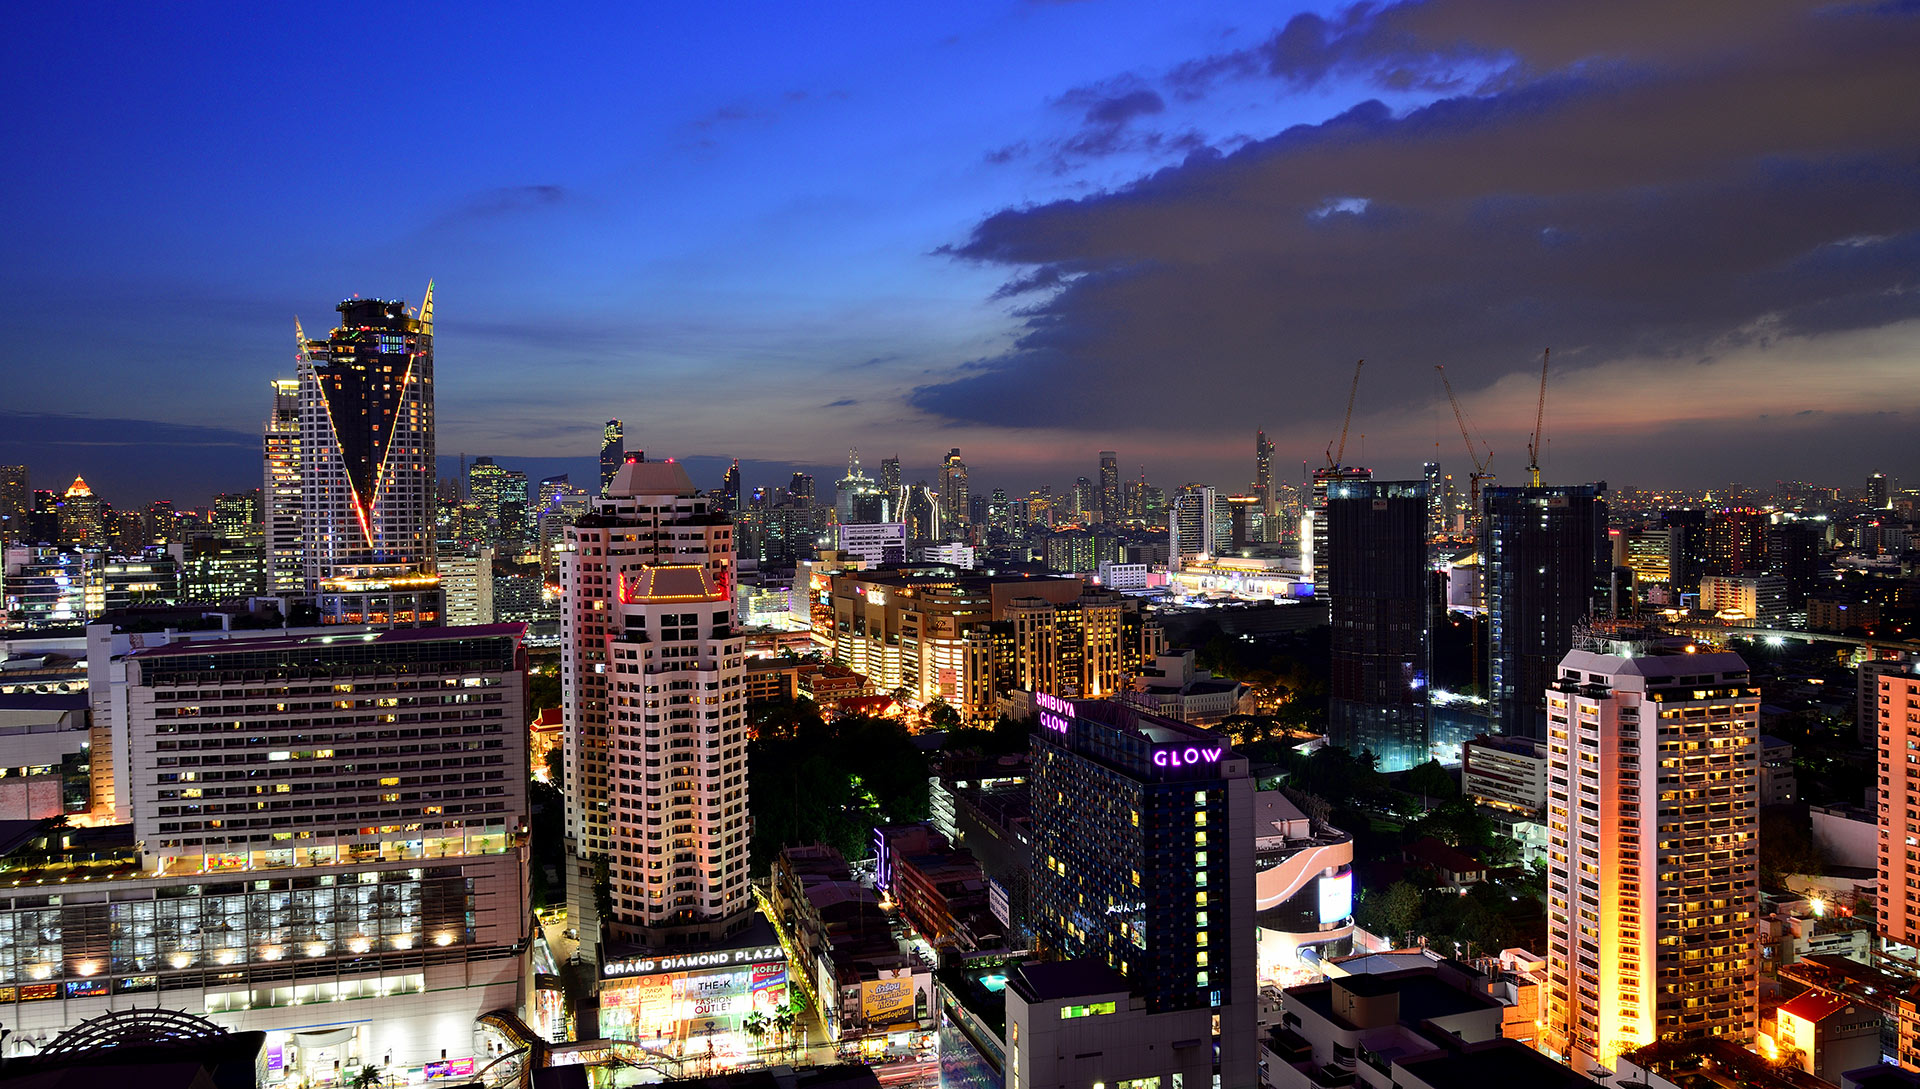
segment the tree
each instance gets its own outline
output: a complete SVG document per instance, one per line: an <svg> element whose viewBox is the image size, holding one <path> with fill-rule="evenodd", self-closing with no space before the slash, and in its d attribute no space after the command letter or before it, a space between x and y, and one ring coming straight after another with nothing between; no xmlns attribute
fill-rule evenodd
<svg viewBox="0 0 1920 1089"><path fill-rule="evenodd" d="M932 728L942 730L951 730L957 728L962 724L958 711L943 700L936 700L926 707L926 718Z"/></svg>
<svg viewBox="0 0 1920 1089"><path fill-rule="evenodd" d="M1423 901L1420 891L1409 882L1403 880L1396 882L1387 889L1380 912L1381 921L1387 929L1387 937L1397 941L1416 929L1421 920Z"/></svg>
<svg viewBox="0 0 1920 1089"><path fill-rule="evenodd" d="M360 1068L353 1082L355 1089L376 1089L381 1084L382 1076L380 1069L370 1065L365 1065Z"/></svg>
<svg viewBox="0 0 1920 1089"><path fill-rule="evenodd" d="M1404 788L1410 793L1421 795L1433 801L1441 801L1458 796L1458 788L1451 774L1446 771L1437 760L1431 760L1415 766L1406 773Z"/></svg>

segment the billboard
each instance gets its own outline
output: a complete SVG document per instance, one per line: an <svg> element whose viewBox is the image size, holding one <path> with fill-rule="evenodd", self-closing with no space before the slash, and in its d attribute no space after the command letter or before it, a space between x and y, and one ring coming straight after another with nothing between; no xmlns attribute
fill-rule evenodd
<svg viewBox="0 0 1920 1089"><path fill-rule="evenodd" d="M926 993L927 976L905 975L893 978L861 981L861 1009L863 1019L871 1026L881 1026L916 1021L916 995Z"/></svg>
<svg viewBox="0 0 1920 1089"><path fill-rule="evenodd" d="M1318 881L1318 922L1322 925L1338 923L1347 919L1352 915L1353 897L1352 889L1353 873L1349 870L1333 876L1322 876Z"/></svg>

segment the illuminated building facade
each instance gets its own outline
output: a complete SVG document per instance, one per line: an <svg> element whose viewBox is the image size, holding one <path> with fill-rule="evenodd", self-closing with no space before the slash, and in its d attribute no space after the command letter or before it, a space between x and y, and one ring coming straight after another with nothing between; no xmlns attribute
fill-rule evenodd
<svg viewBox="0 0 1920 1089"><path fill-rule="evenodd" d="M1283 987L1322 979L1321 961L1351 952L1354 902L1353 841L1346 833L1311 819L1279 790L1255 792L1253 810L1259 979Z"/></svg>
<svg viewBox="0 0 1920 1089"><path fill-rule="evenodd" d="M1604 482L1580 485L1496 487L1484 490L1481 551L1489 622L1490 696L1497 733L1545 737L1546 715L1541 695L1557 675L1556 664L1572 647L1575 626L1602 614L1609 592L1611 566Z"/></svg>
<svg viewBox="0 0 1920 1089"><path fill-rule="evenodd" d="M1432 597L1426 560L1429 518L1427 486L1424 481L1328 481L1325 504L1327 573L1332 625L1328 740L1357 754L1365 750L1377 756L1382 771L1402 771L1430 759L1428 680L1431 670Z"/></svg>
<svg viewBox="0 0 1920 1089"><path fill-rule="evenodd" d="M607 421L603 429L603 441L599 457L601 494L605 493L618 469L624 462L624 429L622 421L615 418Z"/></svg>
<svg viewBox="0 0 1920 1089"><path fill-rule="evenodd" d="M1548 711L1548 945L1547 1044L1577 1064L1612 1067L1619 1053L1672 1035L1685 1039L1719 1035L1750 1043L1758 1030L1758 861L1759 693L1742 658L1732 653L1646 654L1632 644L1612 644L1607 653L1579 649L1566 654L1546 695Z"/></svg>
<svg viewBox="0 0 1920 1089"><path fill-rule="evenodd" d="M1099 455L1099 507L1103 522L1112 523L1121 520L1123 512L1116 451L1101 451Z"/></svg>
<svg viewBox="0 0 1920 1089"><path fill-rule="evenodd" d="M1170 570L1179 570L1208 560L1218 552L1215 490L1210 486L1189 483L1178 493L1168 514L1169 551L1168 566Z"/></svg>
<svg viewBox="0 0 1920 1089"><path fill-rule="evenodd" d="M1862 668L1859 673L1863 701L1868 691L1873 692L1880 780L1878 843L1879 863L1878 930L1888 941L1920 948L1920 815L1920 766L1908 758L1920 745L1920 674L1911 662L1880 661Z"/></svg>
<svg viewBox="0 0 1920 1089"><path fill-rule="evenodd" d="M298 379L276 379L271 382L273 392L270 414L263 430L263 473L261 499L265 538L264 581L267 593L288 595L302 593L306 584L302 521L304 498L302 485L300 383Z"/></svg>
<svg viewBox="0 0 1920 1089"><path fill-rule="evenodd" d="M1147 1013L1211 1010L1213 1062L1222 1086L1257 1085L1254 787L1246 759L1235 754L1215 733L1109 701L1074 701L1042 696L1032 746L1033 922L1037 944L1052 959L1095 961L1117 972L1144 1001Z"/></svg>
<svg viewBox="0 0 1920 1089"><path fill-rule="evenodd" d="M77 476L62 496L60 504L60 536L62 545L84 548L103 548L106 544L107 531L102 502L82 478Z"/></svg>
<svg viewBox="0 0 1920 1089"><path fill-rule="evenodd" d="M970 497L966 464L961 458L959 448L952 448L942 462L938 493L940 524L953 539L962 539L971 520Z"/></svg>
<svg viewBox="0 0 1920 1089"><path fill-rule="evenodd" d="M15 1034L41 1037L113 1009L161 1006L205 1016L232 1031L262 1031L279 1064L263 1068L265 1086L317 1084L361 1063L403 1074L444 1058L473 1058L477 1017L518 1004L527 931L524 663L517 627L392 632L256 633L226 642L179 643L120 654L124 716L115 722L128 775L118 785L134 845L113 866L37 864L42 884L0 902L0 1003Z"/></svg>
<svg viewBox="0 0 1920 1089"><path fill-rule="evenodd" d="M1253 496L1258 500L1262 516L1263 540L1269 542L1278 541L1277 522L1279 510L1272 477L1272 456L1276 447L1267 439L1263 429L1257 432L1255 450L1255 475L1253 485Z"/></svg>
<svg viewBox="0 0 1920 1089"><path fill-rule="evenodd" d="M299 443L303 541L307 591L318 595L322 617L330 622L399 627L436 624L441 613L441 595L435 572L435 438L433 379L432 284L416 315L402 302L355 298L337 305L340 323L325 341L299 337Z"/></svg>
<svg viewBox="0 0 1920 1089"><path fill-rule="evenodd" d="M665 948L722 940L740 933L753 921L748 872L744 638L734 628L735 557L731 526L675 462L645 462L633 454L609 483L608 493L567 529L568 550L562 558L562 685L566 740L567 826L578 871L569 883L570 903L582 940ZM600 920L594 900L595 858L606 859L612 915Z"/></svg>
<svg viewBox="0 0 1920 1089"><path fill-rule="evenodd" d="M1310 574L1314 587L1313 594L1325 598L1330 592L1328 573L1328 556L1326 506L1329 486L1338 482L1363 483L1372 480L1372 469L1340 467L1318 469L1313 472L1311 504L1303 516L1302 542L1305 547L1302 569L1303 574Z"/></svg>
<svg viewBox="0 0 1920 1089"><path fill-rule="evenodd" d="M28 538L28 517L32 509L32 497L28 467L24 465L0 465L0 544L11 542L25 542Z"/></svg>

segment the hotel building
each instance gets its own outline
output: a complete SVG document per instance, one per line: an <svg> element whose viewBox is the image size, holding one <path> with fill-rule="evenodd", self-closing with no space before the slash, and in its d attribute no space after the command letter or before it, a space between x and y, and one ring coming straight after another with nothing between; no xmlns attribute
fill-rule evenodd
<svg viewBox="0 0 1920 1089"><path fill-rule="evenodd" d="M1616 643L1606 653L1579 649L1566 654L1545 697L1548 714L1548 987L1545 1035L1548 1047L1583 1068L1596 1064L1611 1069L1620 1053L1671 1035L1684 1039L1719 1035L1750 1043L1758 1028L1757 858L1760 695L1742 658L1732 653L1650 653L1632 644Z"/></svg>
<svg viewBox="0 0 1920 1089"><path fill-rule="evenodd" d="M267 1085L313 1083L368 1064L402 1073L442 1059L472 1061L486 1052L477 1019L521 1006L531 920L527 904L524 661L519 625L474 628L265 633L215 642L177 642L124 653L123 718L116 723L126 824L85 832L110 843L86 862L31 862L35 884L17 884L0 897L0 1018L19 1039L40 1039L107 1011L160 1005L206 1016L232 1030L267 1032Z"/></svg>
<svg viewBox="0 0 1920 1089"><path fill-rule="evenodd" d="M566 531L567 550L562 557L562 671L568 827L579 875L568 883L574 920L583 942L657 949L724 940L745 930L753 921L748 871L744 638L734 628L735 557L731 524L673 461L647 462L635 454L616 472L604 495ZM610 915L601 919L595 902L596 860L604 859Z"/></svg>

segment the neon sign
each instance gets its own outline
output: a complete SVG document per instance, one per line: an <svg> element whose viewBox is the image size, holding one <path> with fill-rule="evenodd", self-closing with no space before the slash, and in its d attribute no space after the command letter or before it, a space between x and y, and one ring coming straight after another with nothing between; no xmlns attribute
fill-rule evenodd
<svg viewBox="0 0 1920 1089"><path fill-rule="evenodd" d="M1163 749L1155 751L1152 756L1153 765L1162 768L1176 768L1190 766L1202 763L1218 763L1223 751L1221 747L1202 748L1194 746L1190 746L1183 749Z"/></svg>
<svg viewBox="0 0 1920 1089"><path fill-rule="evenodd" d="M1047 730L1064 735L1068 732L1069 727L1068 720L1048 711L1042 711L1039 716L1041 724Z"/></svg>
<svg viewBox="0 0 1920 1089"><path fill-rule="evenodd" d="M1042 692L1034 692L1034 701L1041 710L1039 716L1041 725L1049 731L1064 735L1069 732L1069 723L1075 712L1074 706L1067 701L1051 694Z"/></svg>

